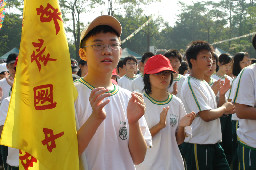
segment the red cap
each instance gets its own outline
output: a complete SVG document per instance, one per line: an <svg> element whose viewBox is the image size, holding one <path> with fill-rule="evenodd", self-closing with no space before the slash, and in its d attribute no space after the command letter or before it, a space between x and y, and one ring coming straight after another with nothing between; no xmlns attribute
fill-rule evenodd
<svg viewBox="0 0 256 170"><path fill-rule="evenodd" d="M112 71L112 75L117 75L116 68Z"/></svg>
<svg viewBox="0 0 256 170"><path fill-rule="evenodd" d="M173 69L168 58L160 54L158 55L156 55L150 58L149 58L144 67L144 74L154 74L164 71L170 71L174 73L176 73Z"/></svg>
<svg viewBox="0 0 256 170"><path fill-rule="evenodd" d="M18 56L17 55L16 60L14 64L14 67L18 66L17 65L18 60Z"/></svg>

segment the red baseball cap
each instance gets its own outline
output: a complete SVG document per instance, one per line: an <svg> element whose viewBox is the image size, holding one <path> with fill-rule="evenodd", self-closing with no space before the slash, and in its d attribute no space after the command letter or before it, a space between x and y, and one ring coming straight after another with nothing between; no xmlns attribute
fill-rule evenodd
<svg viewBox="0 0 256 170"><path fill-rule="evenodd" d="M160 54L158 55L156 55L150 58L149 58L144 67L144 74L154 74L164 71L170 71L174 73L176 73L173 69L168 58Z"/></svg>
<svg viewBox="0 0 256 170"><path fill-rule="evenodd" d="M112 75L117 75L116 68L112 71Z"/></svg>

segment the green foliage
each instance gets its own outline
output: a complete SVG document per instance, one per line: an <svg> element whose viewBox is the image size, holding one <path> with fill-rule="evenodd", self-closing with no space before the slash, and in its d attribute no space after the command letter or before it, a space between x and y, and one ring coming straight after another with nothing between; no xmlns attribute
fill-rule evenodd
<svg viewBox="0 0 256 170"><path fill-rule="evenodd" d="M21 33L22 21L21 16L16 14L10 14L6 13L2 28L0 31L0 54L2 55L9 51L15 47L19 49L21 37Z"/></svg>

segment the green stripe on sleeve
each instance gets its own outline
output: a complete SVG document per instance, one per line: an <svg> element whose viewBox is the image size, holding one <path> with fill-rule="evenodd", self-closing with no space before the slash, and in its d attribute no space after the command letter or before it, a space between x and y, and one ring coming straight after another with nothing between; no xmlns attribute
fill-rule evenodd
<svg viewBox="0 0 256 170"><path fill-rule="evenodd" d="M190 81L191 77L188 77L188 84L194 99L196 103L199 110L200 112L201 110L201 109L198 101L195 95L195 93L194 93L192 88L191 85Z"/></svg>
<svg viewBox="0 0 256 170"><path fill-rule="evenodd" d="M244 71L244 68L240 74L239 80L236 91L235 96L233 102L235 103L237 99L237 96L239 91L241 78Z"/></svg>

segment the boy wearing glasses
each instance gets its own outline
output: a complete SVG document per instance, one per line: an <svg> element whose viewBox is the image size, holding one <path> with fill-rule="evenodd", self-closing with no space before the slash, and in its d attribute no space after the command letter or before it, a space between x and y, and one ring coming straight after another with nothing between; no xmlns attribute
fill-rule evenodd
<svg viewBox="0 0 256 170"><path fill-rule="evenodd" d="M137 67L137 59L133 56L128 56L123 59L123 63L126 70L126 73L123 77L122 76L118 82L118 85L121 87L126 89L130 91L133 91L132 84L136 77L136 74L135 74Z"/></svg>
<svg viewBox="0 0 256 170"><path fill-rule="evenodd" d="M135 169L133 164L140 164L144 159L147 147L146 140L149 145L152 141L144 116L145 106L143 98L140 94L130 92L111 83L112 72L119 60L121 55L120 41L121 27L120 23L113 16L100 16L93 20L85 30L81 34L81 39L79 53L81 59L88 62L88 74L78 80L75 84L78 94L75 104L77 128L78 146L78 151L82 162L83 168L94 169L109 169L113 170L128 169Z"/></svg>

